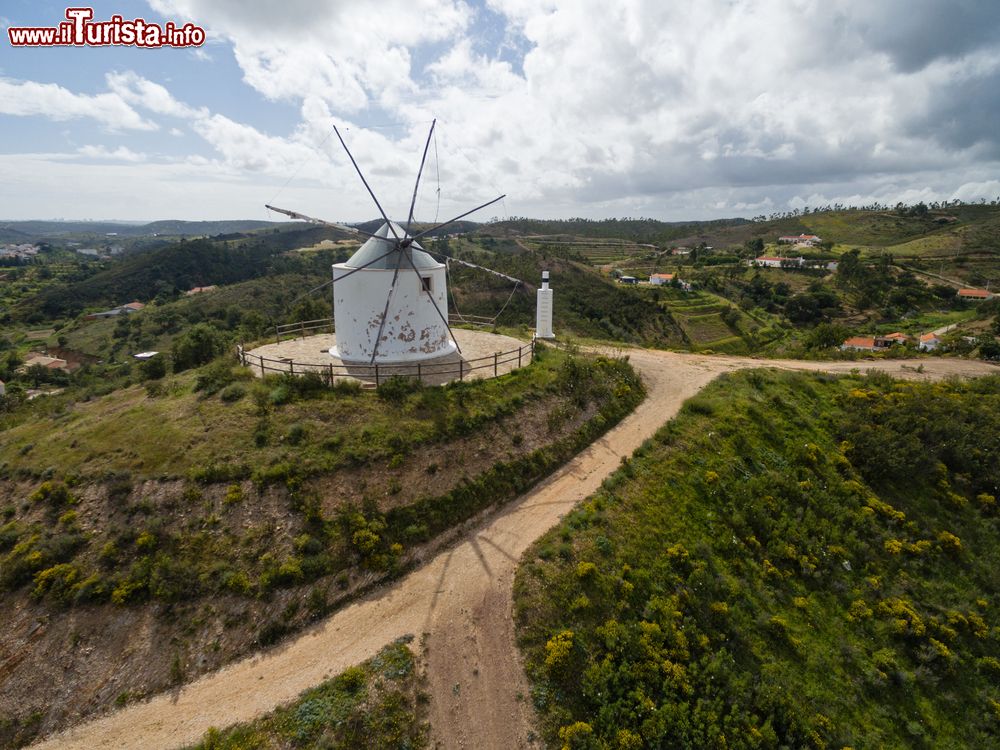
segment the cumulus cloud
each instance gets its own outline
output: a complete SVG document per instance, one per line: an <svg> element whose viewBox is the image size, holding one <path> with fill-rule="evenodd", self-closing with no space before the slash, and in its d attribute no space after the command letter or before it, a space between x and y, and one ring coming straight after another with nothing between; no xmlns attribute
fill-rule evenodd
<svg viewBox="0 0 1000 750"><path fill-rule="evenodd" d="M165 87L142 77L132 71L112 72L106 75L106 81L110 90L124 101L159 114L183 118L207 117L208 112L205 108L197 109L188 106L177 100Z"/></svg>
<svg viewBox="0 0 1000 750"><path fill-rule="evenodd" d="M155 128L143 115L185 118L214 153L199 166L220 182L291 180L289 190L307 186L301 211L338 218L367 218L374 212L330 127L335 121L377 192L389 205L406 207L429 120L439 119L434 170L441 175L443 208L428 189L421 210L450 211L506 191L511 214L556 216L630 214L676 219L741 214L823 203L994 197L1000 143L1000 6L993 0L877 0L671 0L374 0L367 3L288 1L278 4L250 4L237 0L149 0L162 15L207 26L215 57L233 54L250 96L297 107L299 121L276 133L253 121L189 106L163 85L127 71L107 74L107 93L90 97L50 84L0 82L0 112L99 119L106 127Z"/></svg>
<svg viewBox="0 0 1000 750"><path fill-rule="evenodd" d="M0 114L23 116L41 116L60 121L82 118L92 118L110 130L132 129L137 130L155 130L158 126L153 122L143 118L119 96L113 93L104 93L93 95L75 93L57 84L28 81L16 81L0 78Z"/></svg>
<svg viewBox="0 0 1000 750"><path fill-rule="evenodd" d="M112 150L100 145L86 145L78 149L78 153L88 158L132 162L140 162L145 161L145 155L133 151L124 146L120 146Z"/></svg>

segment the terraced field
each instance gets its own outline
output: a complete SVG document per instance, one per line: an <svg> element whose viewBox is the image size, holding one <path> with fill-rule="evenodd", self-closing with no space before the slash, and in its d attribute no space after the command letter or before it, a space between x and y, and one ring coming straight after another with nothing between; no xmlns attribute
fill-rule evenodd
<svg viewBox="0 0 1000 750"><path fill-rule="evenodd" d="M618 265L638 260L658 252L657 248L651 245L634 243L626 241L583 239L553 239L537 237L523 239L521 243L532 249L539 249L544 246L568 253L580 254L588 263L596 266L607 265Z"/></svg>
<svg viewBox="0 0 1000 750"><path fill-rule="evenodd" d="M670 290L664 303L687 336L694 348L733 353L747 352L746 342L722 319L722 313L731 306L726 300L706 292L701 291L686 293ZM749 322L748 318L737 323Z"/></svg>

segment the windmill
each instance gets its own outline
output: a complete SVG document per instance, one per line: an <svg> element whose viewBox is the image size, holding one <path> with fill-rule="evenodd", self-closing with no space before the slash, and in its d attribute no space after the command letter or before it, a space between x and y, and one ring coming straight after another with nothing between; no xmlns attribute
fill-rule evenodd
<svg viewBox="0 0 1000 750"><path fill-rule="evenodd" d="M447 318L447 266L418 244L418 240L503 199L502 195L441 223L412 235L414 210L421 178L437 120L431 124L420 163L405 226L391 222L335 125L334 131L384 221L376 232L369 233L348 225L314 218L291 210L265 205L269 209L298 220L335 227L368 238L348 261L333 265L332 276L336 346L329 352L345 362L363 364L415 362L461 352ZM520 281L504 274L463 261L455 261L503 277L519 286Z"/></svg>

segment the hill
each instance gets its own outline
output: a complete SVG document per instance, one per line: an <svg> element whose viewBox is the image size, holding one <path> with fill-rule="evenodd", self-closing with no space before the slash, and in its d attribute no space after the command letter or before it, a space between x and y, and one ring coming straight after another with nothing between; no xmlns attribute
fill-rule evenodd
<svg viewBox="0 0 1000 750"><path fill-rule="evenodd" d="M262 381L224 357L204 367L99 395L73 388L20 406L0 420L0 651L17 654L0 675L0 745L27 740L85 715L166 689L276 641L417 562L468 520L517 496L613 426L641 400L644 391L635 373L621 360L583 358L539 347L536 362L501 378L429 388L390 379L375 393L350 382L329 387L318 377L273 377Z"/></svg>
<svg viewBox="0 0 1000 750"><path fill-rule="evenodd" d="M329 264L320 263L317 257L283 256L286 251L303 247L310 247L326 239L339 240L347 238L348 234L332 228L309 226L289 231L263 233L238 240L211 239L183 240L159 249L132 255L111 263L103 270L81 281L52 284L36 295L21 301L14 313L22 318L57 318L77 315L88 307L117 305L132 300L148 301L160 295L168 295L197 286L232 284L270 274L311 269L317 272L328 273Z"/></svg>
<svg viewBox="0 0 1000 750"><path fill-rule="evenodd" d="M147 223L131 222L54 221L30 220L0 222L0 231L15 232L22 236L39 239L53 239L71 237L79 235L91 236L108 235L126 237L148 236L152 235L195 236L215 235L225 233L246 232L283 226L284 222L275 222L256 220L226 220L204 221L160 220Z"/></svg>
<svg viewBox="0 0 1000 750"><path fill-rule="evenodd" d="M1000 586L1000 534L996 502L1000 472L1000 377L950 384L899 383L882 376L835 378L751 371L726 377L708 387L591 498L527 552L515 585L518 629L549 747L995 747L1000 731L998 618L991 596Z"/></svg>

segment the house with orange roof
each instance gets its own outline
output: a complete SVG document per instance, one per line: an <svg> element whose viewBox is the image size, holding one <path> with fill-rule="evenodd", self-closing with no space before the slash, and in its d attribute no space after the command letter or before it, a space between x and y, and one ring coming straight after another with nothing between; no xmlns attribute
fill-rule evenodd
<svg viewBox="0 0 1000 750"><path fill-rule="evenodd" d="M938 348L942 342L936 333L932 332L921 335L918 345L919 350L924 351L932 351Z"/></svg>
<svg viewBox="0 0 1000 750"><path fill-rule="evenodd" d="M858 351L875 351L879 348L885 348L877 346L875 337L871 336L855 336L846 339L840 347L843 351L851 350Z"/></svg>
<svg viewBox="0 0 1000 750"><path fill-rule="evenodd" d="M876 337L876 343L885 346L891 346L896 344L903 345L909 343L911 337L901 332L896 332L881 336Z"/></svg>
<svg viewBox="0 0 1000 750"><path fill-rule="evenodd" d="M979 301L992 299L995 295L991 292L987 290L967 288L957 290L957 294L958 298L973 301Z"/></svg>
<svg viewBox="0 0 1000 750"><path fill-rule="evenodd" d="M69 372L69 368L67 360L42 354L37 352L32 352L26 359L22 365L18 368L18 372L26 372L30 367L39 366L49 370L61 370L65 372Z"/></svg>

